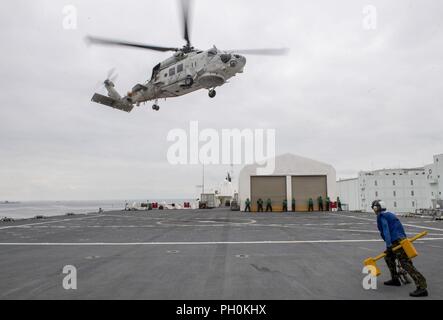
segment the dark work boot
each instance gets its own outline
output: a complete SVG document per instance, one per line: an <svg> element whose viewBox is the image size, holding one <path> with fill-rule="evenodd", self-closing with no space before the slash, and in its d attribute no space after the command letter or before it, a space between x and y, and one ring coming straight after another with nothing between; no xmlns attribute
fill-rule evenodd
<svg viewBox="0 0 443 320"><path fill-rule="evenodd" d="M390 279L392 280L386 281L385 280L384 285L389 286L401 286L401 283L399 279L397 278L393 279Z"/></svg>
<svg viewBox="0 0 443 320"><path fill-rule="evenodd" d="M424 297L428 296L428 292L427 289L423 288L417 288L416 290L410 293L410 296L413 297Z"/></svg>

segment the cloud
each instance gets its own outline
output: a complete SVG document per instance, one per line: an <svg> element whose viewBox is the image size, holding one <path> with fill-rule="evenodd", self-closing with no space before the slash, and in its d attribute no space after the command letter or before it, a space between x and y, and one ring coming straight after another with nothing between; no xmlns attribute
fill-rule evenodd
<svg viewBox="0 0 443 320"><path fill-rule="evenodd" d="M418 166L432 161L432 155L443 151L443 130L441 124L442 74L442 26L439 15L443 5L436 1L372 1L378 12L377 30L363 30L362 25L364 1L233 1L195 1L192 23L192 42L196 46L205 50L215 44L220 49L274 47L288 47L292 50L287 57L264 57L250 56L244 72L219 89L216 99L209 99L203 90L161 103L161 112L153 112L148 104L128 114L93 104L89 100L109 69L115 67L119 76L116 86L121 93L148 79L155 64L167 58L168 54L118 48L85 46L84 36L90 34L161 45L182 46L179 11L175 1L70 1L78 10L78 29L70 32L62 28L64 4L47 0L19 1L1 3L0 38L3 42L0 85L0 198L17 199L101 199L149 197L188 197L196 195L201 178L201 166L171 166L166 162L167 134L173 128L187 129L191 120L199 120L201 128L276 128L277 153L291 152L329 163L336 167L339 176L351 176L361 170L381 167ZM206 170L207 185L218 185L230 166L209 166Z"/></svg>

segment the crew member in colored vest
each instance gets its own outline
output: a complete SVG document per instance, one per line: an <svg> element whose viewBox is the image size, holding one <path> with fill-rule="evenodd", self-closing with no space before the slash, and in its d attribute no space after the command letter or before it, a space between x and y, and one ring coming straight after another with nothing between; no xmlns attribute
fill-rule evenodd
<svg viewBox="0 0 443 320"><path fill-rule="evenodd" d="M309 212L314 211L313 204L313 199L311 198L309 198L308 203L308 210Z"/></svg>
<svg viewBox="0 0 443 320"><path fill-rule="evenodd" d="M266 212L270 211L270 212L274 211L272 209L272 202L270 198L268 198L266 202L266 210L265 210Z"/></svg>
<svg viewBox="0 0 443 320"><path fill-rule="evenodd" d="M322 196L319 196L317 199L319 211L323 211L323 200Z"/></svg>
<svg viewBox="0 0 443 320"><path fill-rule="evenodd" d="M250 205L251 203L249 198L247 198L245 202L245 210L243 211L247 212L247 211L251 212L251 211Z"/></svg>
<svg viewBox="0 0 443 320"><path fill-rule="evenodd" d="M263 201L260 197L257 201L257 212L263 212Z"/></svg>
<svg viewBox="0 0 443 320"><path fill-rule="evenodd" d="M342 211L342 207L340 198L338 196L337 198L337 211Z"/></svg>
<svg viewBox="0 0 443 320"><path fill-rule="evenodd" d="M287 201L285 198L283 201L283 210L281 211L286 212L288 211L287 203Z"/></svg>

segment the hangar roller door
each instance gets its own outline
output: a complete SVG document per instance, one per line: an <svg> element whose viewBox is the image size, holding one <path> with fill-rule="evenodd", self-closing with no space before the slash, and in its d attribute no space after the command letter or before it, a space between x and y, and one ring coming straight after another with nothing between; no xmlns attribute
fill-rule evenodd
<svg viewBox="0 0 443 320"><path fill-rule="evenodd" d="M282 176L251 176L251 205L252 211L257 211L257 201L260 197L264 203L264 209L266 209L266 201L269 197L272 202L273 211L281 211L282 209L283 200L286 199L286 177Z"/></svg>
<svg viewBox="0 0 443 320"><path fill-rule="evenodd" d="M296 211L308 211L308 202L309 198L312 198L314 202L314 210L318 210L318 205L317 198L321 195L324 201L327 195L327 181L326 176L292 176L292 196L296 201Z"/></svg>

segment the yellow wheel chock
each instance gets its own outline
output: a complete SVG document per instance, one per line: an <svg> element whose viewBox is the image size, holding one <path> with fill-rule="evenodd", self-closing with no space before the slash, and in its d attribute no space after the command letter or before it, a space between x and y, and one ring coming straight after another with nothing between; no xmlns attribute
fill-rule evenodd
<svg viewBox="0 0 443 320"><path fill-rule="evenodd" d="M407 238L401 241L400 244L393 248L393 252L401 248L403 248L408 257L411 259L417 256L419 254L418 253L412 243L414 241L427 235L427 231L424 231L411 238ZM375 269L371 270L371 271L375 270L376 276L379 276L381 273L380 269L377 267L376 262L377 261L386 256L386 253L382 253L375 257L371 257L364 260L364 265L367 266L371 266Z"/></svg>

